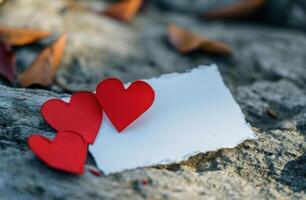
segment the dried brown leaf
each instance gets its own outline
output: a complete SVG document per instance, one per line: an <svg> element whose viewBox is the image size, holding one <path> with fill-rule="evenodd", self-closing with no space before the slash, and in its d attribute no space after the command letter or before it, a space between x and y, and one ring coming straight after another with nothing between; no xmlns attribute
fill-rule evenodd
<svg viewBox="0 0 306 200"><path fill-rule="evenodd" d="M201 49L205 52L213 54L217 54L221 55L228 56L234 53L233 52L233 51L230 46L229 46L223 42L220 41L207 39L208 40L203 41L200 48Z"/></svg>
<svg viewBox="0 0 306 200"><path fill-rule="evenodd" d="M118 19L124 22L131 22L134 18L138 12L143 2L143 0L121 0L123 1L114 4L108 7L103 13L104 14L111 17Z"/></svg>
<svg viewBox="0 0 306 200"><path fill-rule="evenodd" d="M65 0L66 5L67 3L67 8L71 10L86 11L91 11L88 7L84 5L77 1L73 0Z"/></svg>
<svg viewBox="0 0 306 200"><path fill-rule="evenodd" d="M266 3L266 0L241 0L241 1L215 10L205 13L204 16L211 19L214 18L232 18L243 17L249 15L253 13L261 7Z"/></svg>
<svg viewBox="0 0 306 200"><path fill-rule="evenodd" d="M4 26L0 26L0 38L5 41L11 45L15 46L22 45L26 45L47 37L51 35L51 33L45 31L41 31L32 29L25 29L8 27Z"/></svg>
<svg viewBox="0 0 306 200"><path fill-rule="evenodd" d="M10 82L12 82L16 74L15 59L15 55L12 51L11 47L6 43L0 40L0 75L7 79Z"/></svg>
<svg viewBox="0 0 306 200"><path fill-rule="evenodd" d="M48 47L45 48L38 56L33 62L29 68L18 76L18 80L21 86L24 87L28 87L32 85L34 85L49 86L53 81L54 77L59 65L63 55L66 44L67 36L68 35L64 34L60 36L58 40Z"/></svg>
<svg viewBox="0 0 306 200"><path fill-rule="evenodd" d="M199 36L173 24L168 27L168 34L170 41L175 47L178 50L183 53L187 53L192 51L200 47L202 41L202 37Z"/></svg>
<svg viewBox="0 0 306 200"><path fill-rule="evenodd" d="M0 0L0 6L6 2L6 0Z"/></svg>
<svg viewBox="0 0 306 200"><path fill-rule="evenodd" d="M278 117L278 115L276 114L277 113L272 110L268 108L266 111L267 115L271 117L272 118L277 119Z"/></svg>
<svg viewBox="0 0 306 200"><path fill-rule="evenodd" d="M200 36L185 29L176 25L173 24L168 27L168 37L171 43L176 49L182 53L189 53L198 50L202 50L203 52L215 54L226 55L231 55L232 53L232 49L226 44L222 42L216 40L212 40L208 38Z"/></svg>

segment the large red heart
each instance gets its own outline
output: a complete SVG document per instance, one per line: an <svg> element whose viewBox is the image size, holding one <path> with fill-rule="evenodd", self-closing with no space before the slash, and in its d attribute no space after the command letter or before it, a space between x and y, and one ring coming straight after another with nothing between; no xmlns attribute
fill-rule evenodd
<svg viewBox="0 0 306 200"><path fill-rule="evenodd" d="M102 121L103 113L102 109L94 94L90 92L77 92L71 96L70 104L59 99L55 99L49 100L42 105L41 112L46 121L54 128L58 131L63 131L67 130L71 131L76 132L82 135L86 142L92 144L94 141L97 135Z"/></svg>
<svg viewBox="0 0 306 200"><path fill-rule="evenodd" d="M147 83L143 81L136 81L132 83L126 90L123 84L120 80L114 78L110 78L101 82L97 87L96 91L96 95L104 111L112 123L119 132L123 130L133 122L145 112L153 103L155 96L154 91L151 86Z"/></svg>
<svg viewBox="0 0 306 200"><path fill-rule="evenodd" d="M74 132L68 131L59 131L53 141L40 135L31 135L28 140L28 143L31 149L36 156L50 167L72 173L83 174L84 170L84 165L86 160L87 152L87 145L83 139L82 136Z"/></svg>

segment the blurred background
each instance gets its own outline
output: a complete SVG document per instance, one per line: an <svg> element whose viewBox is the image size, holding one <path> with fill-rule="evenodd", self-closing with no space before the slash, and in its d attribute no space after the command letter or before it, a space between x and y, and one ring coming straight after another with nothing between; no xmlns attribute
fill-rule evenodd
<svg viewBox="0 0 306 200"><path fill-rule="evenodd" d="M49 32L48 37L43 37L25 45L12 45L16 69L10 84L16 87L22 86L27 87L39 86L60 92L71 92L81 90L94 90L97 83L104 78L110 76L116 76L126 81L149 78L172 72L181 72L202 64L217 63L226 74L226 80L243 84L251 83L255 79L264 77L271 78L282 76L291 77L290 71L300 69L292 69L291 65L300 59L293 59L294 55L303 53L295 45L304 48L298 39L306 28L306 3L302 0L157 0L132 0L120 1L86 0L54 0L50 1L32 0L7 0L2 2L0 9L0 26L5 27L27 29ZM35 73L28 73L26 78L31 79L36 76L47 76L53 80L47 84L34 83L30 84L20 84L19 75L27 71L41 52L64 33L67 33L67 43L55 51L64 50L64 54L60 59L58 66L52 71L51 75L46 75L46 70L37 69ZM218 51L219 47L203 42L204 50L196 44L188 44L195 46L184 52L180 52L171 39L169 28L170 24L203 38L224 43L232 54L224 56ZM305 80L305 73L299 73L301 79ZM181 44L188 40L181 35ZM299 32L290 33L293 28ZM217 54L210 49L217 48ZM2 83L7 84L7 80Z"/></svg>

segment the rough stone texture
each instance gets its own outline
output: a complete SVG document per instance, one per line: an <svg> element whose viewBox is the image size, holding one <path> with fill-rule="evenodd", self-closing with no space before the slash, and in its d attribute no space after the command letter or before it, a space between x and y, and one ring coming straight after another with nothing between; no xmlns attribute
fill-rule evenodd
<svg viewBox="0 0 306 200"><path fill-rule="evenodd" d="M252 24L217 22L202 22L190 15L176 12L172 5L168 4L172 9L166 12L150 6L129 26L105 17L100 17L88 12L68 9L66 1L11 0L0 9L0 24L8 24L20 27L34 27L55 32L69 32L69 41L61 70L57 73L55 88L63 87L68 92L82 89L93 90L98 81L109 75L117 76L127 81L140 78L147 78L174 71L180 72L200 64L218 63L225 80L246 116L247 121L252 125L258 139L246 141L234 148L199 154L181 163L137 169L101 177L96 177L87 172L84 176L79 177L58 172L48 168L35 158L26 146L26 138L33 133L40 133L52 138L53 131L42 119L39 112L40 105L48 98L65 96L66 94L44 90L16 89L0 85L0 199L146 199L306 199L306 145L305 141L306 131L306 70L305 66L306 50L306 36L304 32ZM230 59L196 53L189 55L181 55L170 46L166 38L166 26L173 22L187 27L200 34L225 41L233 47L235 54ZM277 119L266 114L268 108L277 114ZM90 1L90 6L105 6L105 3ZM25 51L22 56L26 59L31 52ZM147 185L141 184L142 180L149 180Z"/></svg>

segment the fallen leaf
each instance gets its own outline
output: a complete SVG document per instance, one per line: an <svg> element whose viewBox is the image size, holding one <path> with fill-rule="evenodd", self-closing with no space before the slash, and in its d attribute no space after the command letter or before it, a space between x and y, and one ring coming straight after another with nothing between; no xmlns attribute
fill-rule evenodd
<svg viewBox="0 0 306 200"><path fill-rule="evenodd" d="M170 25L168 29L168 35L171 42L179 51L183 53L187 53L192 51L196 49L201 45L202 41L202 37L201 37L186 30L182 28L175 25Z"/></svg>
<svg viewBox="0 0 306 200"><path fill-rule="evenodd" d="M216 40L212 40L208 38L200 36L185 29L176 25L173 24L168 27L168 36L171 43L176 49L182 53L189 53L198 50L202 50L203 52L215 54L226 55L231 55L232 53L232 49L226 44L222 42Z"/></svg>
<svg viewBox="0 0 306 200"><path fill-rule="evenodd" d="M7 79L10 82L12 82L14 78L16 73L15 60L15 55L12 51L11 47L6 43L0 40L0 75Z"/></svg>
<svg viewBox="0 0 306 200"><path fill-rule="evenodd" d="M270 109L267 109L266 111L267 115L271 117L272 118L277 119L278 117L276 113Z"/></svg>
<svg viewBox="0 0 306 200"><path fill-rule="evenodd" d="M0 6L1 6L8 2L7 0L0 0Z"/></svg>
<svg viewBox="0 0 306 200"><path fill-rule="evenodd" d="M48 47L45 48L38 56L33 62L29 68L18 76L18 80L21 86L24 87L28 87L35 84L43 86L49 86L52 82L59 65L64 52L64 51L66 44L67 36L68 35L64 34L60 36L58 40Z"/></svg>
<svg viewBox="0 0 306 200"><path fill-rule="evenodd" d="M266 0L242 0L239 2L237 2L221 8L208 12L204 14L205 17L210 19L217 18L232 18L243 17L249 15L253 13L261 7L266 4Z"/></svg>
<svg viewBox="0 0 306 200"><path fill-rule="evenodd" d="M81 11L91 11L91 9L90 9L86 6L82 4L79 4L81 3L74 0L65 0L65 2L67 6L68 9L78 11L76 10Z"/></svg>
<svg viewBox="0 0 306 200"><path fill-rule="evenodd" d="M143 0L121 0L123 1L114 4L108 7L103 13L104 14L111 17L118 19L124 22L131 22L134 18L139 10L143 2Z"/></svg>
<svg viewBox="0 0 306 200"><path fill-rule="evenodd" d="M0 38L5 41L11 45L15 46L22 45L26 45L47 37L51 35L51 33L44 31L35 30L31 29L25 29L8 27L4 26L0 26Z"/></svg>
<svg viewBox="0 0 306 200"><path fill-rule="evenodd" d="M6 1L7 0L0 0L0 5L4 4Z"/></svg>

